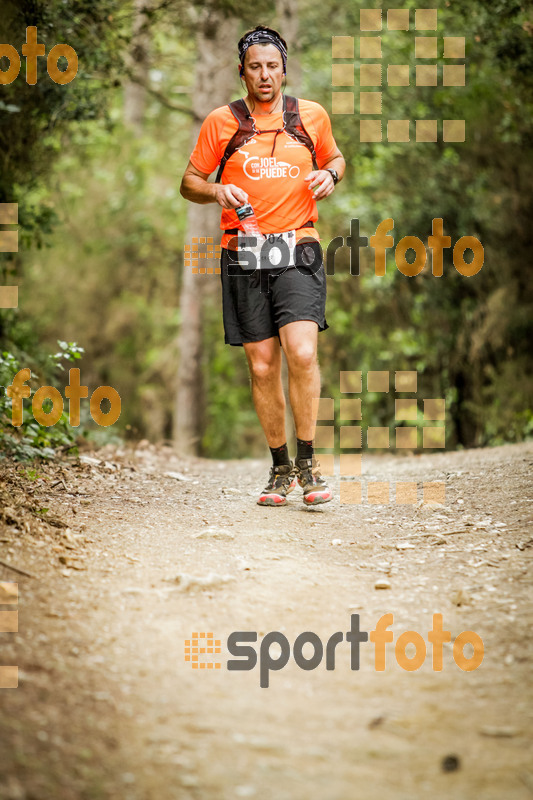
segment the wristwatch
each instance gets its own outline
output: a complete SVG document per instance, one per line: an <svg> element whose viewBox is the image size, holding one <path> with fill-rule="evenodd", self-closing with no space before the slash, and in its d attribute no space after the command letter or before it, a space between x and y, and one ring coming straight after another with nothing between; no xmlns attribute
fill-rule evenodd
<svg viewBox="0 0 533 800"><path fill-rule="evenodd" d="M328 171L332 176L335 185L338 183L339 179L338 174L336 170L332 168L327 168L326 171Z"/></svg>

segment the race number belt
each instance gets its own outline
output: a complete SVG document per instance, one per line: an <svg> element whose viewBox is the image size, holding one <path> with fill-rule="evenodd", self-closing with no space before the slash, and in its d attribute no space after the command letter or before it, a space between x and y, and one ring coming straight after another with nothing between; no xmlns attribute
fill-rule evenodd
<svg viewBox="0 0 533 800"><path fill-rule="evenodd" d="M224 231L229 234L238 233L237 252L243 256L239 261L241 268L247 271L253 271L258 268L263 269L284 269L295 265L296 230L301 228L314 226L311 221L297 229L293 229L285 232L280 232L263 234L264 240L258 243L253 237L246 235L241 229L232 229Z"/></svg>
<svg viewBox="0 0 533 800"><path fill-rule="evenodd" d="M240 230L238 234L238 243L237 250L241 267L245 270L287 268L295 265L294 255L295 257L296 233L294 229L289 231L272 234L264 234L264 240L258 243L256 238L248 236ZM252 244L253 240L257 244Z"/></svg>

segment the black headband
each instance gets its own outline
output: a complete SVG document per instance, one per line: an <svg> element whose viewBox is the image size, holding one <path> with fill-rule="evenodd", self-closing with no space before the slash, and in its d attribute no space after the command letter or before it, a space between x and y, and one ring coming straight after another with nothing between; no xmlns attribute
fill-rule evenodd
<svg viewBox="0 0 533 800"><path fill-rule="evenodd" d="M250 46L263 43L273 44L278 49L282 56L283 66L284 73L286 71L287 49L280 40L280 39L266 31L252 31L243 41L239 48L239 56L241 65L244 65L245 54Z"/></svg>

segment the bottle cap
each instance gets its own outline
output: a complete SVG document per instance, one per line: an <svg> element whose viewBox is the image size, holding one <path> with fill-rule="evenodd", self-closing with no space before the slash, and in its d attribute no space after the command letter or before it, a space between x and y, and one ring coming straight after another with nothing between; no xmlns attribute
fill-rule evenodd
<svg viewBox="0 0 533 800"><path fill-rule="evenodd" d="M254 211L250 203L246 203L241 206L237 207L235 210L237 214L239 220L241 221L253 215L254 215Z"/></svg>

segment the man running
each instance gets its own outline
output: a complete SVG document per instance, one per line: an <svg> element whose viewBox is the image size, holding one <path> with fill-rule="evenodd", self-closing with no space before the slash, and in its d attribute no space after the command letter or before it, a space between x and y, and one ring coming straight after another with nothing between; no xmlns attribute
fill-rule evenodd
<svg viewBox="0 0 533 800"><path fill-rule="evenodd" d="M329 502L333 496L321 474L313 452L314 426L313 399L320 397L320 379L317 356L317 333L328 328L325 317L326 283L319 238L313 224L318 218L316 202L330 195L343 175L346 163L334 140L327 112L318 103L284 96L281 85L286 74L287 49L285 40L273 29L260 25L239 39L239 73L246 85L247 97L212 111L205 119L179 189L183 197L197 203L217 202L222 208L221 270L225 340L230 345L243 345L248 362L254 403L274 461L267 484L258 500L259 505L278 506L286 504L288 494L299 482L306 506ZM239 263L243 226L234 210L249 201L254 209L262 235L277 234L269 240L279 242L279 264L271 260L254 271L244 269L249 253ZM297 436L297 452L294 466L288 452L285 428L285 399L281 377L281 346L288 364L290 402ZM215 184L206 180L219 167Z"/></svg>

